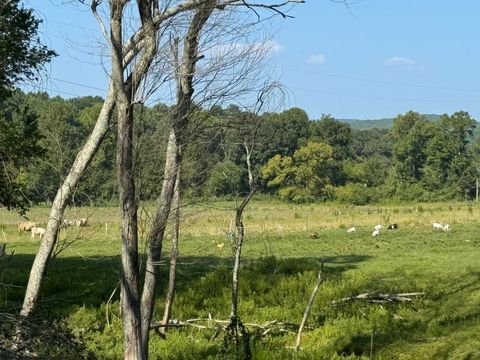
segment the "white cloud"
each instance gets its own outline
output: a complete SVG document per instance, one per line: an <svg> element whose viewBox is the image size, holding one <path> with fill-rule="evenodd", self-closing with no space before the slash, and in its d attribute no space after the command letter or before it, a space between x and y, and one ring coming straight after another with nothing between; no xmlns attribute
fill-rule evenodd
<svg viewBox="0 0 480 360"><path fill-rule="evenodd" d="M419 72L419 73L424 71L425 67L422 65L417 63L417 62L410 58L396 56L385 60L384 64L391 67L395 67L410 72L410 71Z"/></svg>
<svg viewBox="0 0 480 360"><path fill-rule="evenodd" d="M410 68L414 66L416 64L414 60L409 58L401 57L392 57L390 58L385 60L385 65L390 66L408 67Z"/></svg>
<svg viewBox="0 0 480 360"><path fill-rule="evenodd" d="M325 56L322 54L313 54L309 56L308 56L306 60L306 61L308 64L321 65L325 64L326 62Z"/></svg>
<svg viewBox="0 0 480 360"><path fill-rule="evenodd" d="M285 51L285 49L282 45L277 42L273 40L268 40L263 42L256 42L248 44L246 43L240 43L218 44L204 50L204 54L205 53L210 57L237 56L244 54L252 53L256 52L262 53L266 55L271 55L275 56Z"/></svg>
<svg viewBox="0 0 480 360"><path fill-rule="evenodd" d="M275 40L269 40L262 44L268 48L270 48L270 51L275 55L276 55L285 51L285 48Z"/></svg>

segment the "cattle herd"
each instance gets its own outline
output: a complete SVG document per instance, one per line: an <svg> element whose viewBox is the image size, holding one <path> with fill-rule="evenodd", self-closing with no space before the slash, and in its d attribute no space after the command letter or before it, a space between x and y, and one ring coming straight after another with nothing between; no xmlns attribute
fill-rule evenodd
<svg viewBox="0 0 480 360"><path fill-rule="evenodd" d="M34 240L37 234L41 240L46 232L45 228L39 227L37 223L32 221L25 221L18 224L18 231L22 233L25 232L31 232L31 239ZM83 227L87 226L87 218L79 218L73 221L71 220L63 220L62 223L61 228L66 228L70 226Z"/></svg>
<svg viewBox="0 0 480 360"><path fill-rule="evenodd" d="M449 224L432 223L433 227L433 230L442 230L445 232L449 232L451 228ZM378 224L376 226L375 224L372 234L373 237L379 236L384 225ZM387 230L397 230L399 226L395 223L387 225ZM356 233L357 229L355 227L351 227L346 230L347 233Z"/></svg>

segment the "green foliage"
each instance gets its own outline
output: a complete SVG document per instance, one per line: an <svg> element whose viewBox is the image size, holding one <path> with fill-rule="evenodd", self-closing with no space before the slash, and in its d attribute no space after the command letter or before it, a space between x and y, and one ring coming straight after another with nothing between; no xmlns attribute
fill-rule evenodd
<svg viewBox="0 0 480 360"><path fill-rule="evenodd" d="M344 186L335 188L335 198L342 203L350 204L355 205L364 205L368 204L373 203L379 200L381 193L379 189L372 188L358 183L349 183Z"/></svg>
<svg viewBox="0 0 480 360"><path fill-rule="evenodd" d="M325 200L331 197L331 181L332 175L331 171L333 163L333 152L331 146L323 143L310 142L296 151L292 157L282 157L279 155L273 157L262 170L262 174L269 187L276 187L281 198L296 202L312 201L317 200Z"/></svg>
<svg viewBox="0 0 480 360"><path fill-rule="evenodd" d="M0 163L1 167L0 174L0 205L7 207L9 209L16 208L22 212L24 212L28 206L28 199L26 195L28 180L26 169L30 162L44 154L41 144L41 136L37 126L37 116L22 101L21 94L15 93L7 99L0 101Z"/></svg>
<svg viewBox="0 0 480 360"><path fill-rule="evenodd" d="M212 113L202 110L194 112L190 128L186 129L182 150L183 189L187 196L234 196L246 190L244 142L251 134L258 123L252 161L258 184L258 193L275 194L284 199L295 202L323 201L336 198L342 202L368 203L389 198L405 201L420 199L427 201L442 199L470 199L475 197L475 181L478 175L480 152L479 139L474 137L475 122L465 111L433 119L411 112L399 116L391 130L383 129L355 130L329 116L324 116L318 121L310 121L303 110L295 108L276 114L254 115L231 106L224 109L217 107ZM24 94L18 92L14 100L4 103L5 113L15 113L15 121L11 122L12 129L2 131L10 137L3 139L0 133L1 157L12 159L22 153L23 159L6 167L9 173L0 180L10 198L4 197L3 202L16 202L20 208L28 203L51 202L70 167L93 127L102 105L102 99L97 97L82 97L65 100L59 97L50 98L46 93ZM134 110L135 176L138 200L149 201L157 198L163 178L164 156L168 138L171 110L168 106L160 104L152 108L138 104ZM111 204L117 201L115 174L116 121L112 118L112 128L82 179L71 201L77 204ZM319 140L331 150L312 146ZM352 188L360 189L360 185L364 188L356 195ZM27 156L42 154L36 159ZM38 147L33 152L28 146ZM6 120L0 120L6 126Z"/></svg>
<svg viewBox="0 0 480 360"><path fill-rule="evenodd" d="M214 166L205 185L204 192L205 195L221 196L232 195L237 195L246 190L246 171L228 159L224 161L219 163Z"/></svg>
<svg viewBox="0 0 480 360"><path fill-rule="evenodd" d="M320 120L311 124L310 135L311 136L310 141L314 141L323 142L331 146L333 150L333 157L337 160L342 160L351 156L352 131L350 126L335 119L329 115L323 115Z"/></svg>
<svg viewBox="0 0 480 360"><path fill-rule="evenodd" d="M389 163L384 157L374 156L363 159L359 159L356 161L346 163L344 170L349 179L354 182L363 184L364 187L375 187L384 184L388 176Z"/></svg>
<svg viewBox="0 0 480 360"><path fill-rule="evenodd" d="M10 89L18 82L25 79L31 80L35 79L35 73L56 54L45 46L41 44L38 35L38 27L41 21L34 16L33 10L24 8L19 0L12 0L1 3L0 7L0 55L2 59L0 63L0 97L3 98L5 89Z"/></svg>
<svg viewBox="0 0 480 360"><path fill-rule="evenodd" d="M435 133L435 125L429 122L421 115L415 112L411 111L404 115L400 115L395 119L392 131L392 136L394 140L393 152L395 168L395 175L400 181L415 182L419 181L422 177L427 156L426 150L428 143Z"/></svg>
<svg viewBox="0 0 480 360"><path fill-rule="evenodd" d="M0 67L0 167L0 205L9 208L16 208L23 213L29 204L26 194L27 180L25 168L28 161L42 154L38 145L40 139L36 123L36 115L23 103L19 99L20 93L13 93L14 85L23 80L34 80L38 71L56 54L40 43L38 35L38 26L41 21L35 17L32 9L25 9L19 0L14 0L0 3Z"/></svg>

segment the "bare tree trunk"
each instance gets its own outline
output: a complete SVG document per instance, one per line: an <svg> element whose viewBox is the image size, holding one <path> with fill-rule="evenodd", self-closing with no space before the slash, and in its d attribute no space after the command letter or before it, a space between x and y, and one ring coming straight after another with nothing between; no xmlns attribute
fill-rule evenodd
<svg viewBox="0 0 480 360"><path fill-rule="evenodd" d="M475 195L476 193L475 197L475 201L478 202L479 198L479 180L480 179L476 178L476 182L475 191L476 189Z"/></svg>
<svg viewBox="0 0 480 360"><path fill-rule="evenodd" d="M157 277L164 235L168 220L176 181L178 165L179 163L177 138L173 129L171 130L167 147L166 161L164 173L164 178L162 186L161 194L157 202L157 211L152 226L150 237L144 284L141 301L142 317L141 321L142 331L142 347L148 351L149 331L150 325L153 313Z"/></svg>
<svg viewBox="0 0 480 360"><path fill-rule="evenodd" d="M244 227L242 219L244 210L255 193L254 178L251 163L251 150L245 141L244 145L246 152L249 183L250 190L237 208L236 212L235 223L237 231L237 239L234 238L234 266L232 272L231 305L230 318L224 343L224 350L227 350L228 342L234 341L234 350L238 359L240 355L244 359L251 359L252 357L249 341L249 335L238 314L239 288L239 276L241 261L241 255L244 239ZM241 348L240 345L240 337L243 338Z"/></svg>
<svg viewBox="0 0 480 360"><path fill-rule="evenodd" d="M244 210L253 196L255 191L253 172L251 162L251 150L245 142L244 146L246 151L246 158L249 182L250 191L237 208L235 222L237 230L237 238L234 245L235 252L233 273L232 274L232 283L231 306L231 311L230 315L231 319L238 319L238 300L239 278L239 274L241 258L241 253L244 240L244 227L242 219Z"/></svg>
<svg viewBox="0 0 480 360"><path fill-rule="evenodd" d="M179 147L183 140L183 134L190 114L193 91L193 79L195 72L195 67L198 60L198 48L201 30L213 11L217 0L207 0L197 8L190 24L184 43L182 64L177 66L177 102L173 116L173 123L167 148L166 164L165 168L161 194L157 202L157 211L153 223L149 243L149 248L141 303L142 315L142 346L146 355L148 351L149 330L154 308L156 283L158 274L158 270L165 230L170 212L178 168L181 162Z"/></svg>
<svg viewBox="0 0 480 360"><path fill-rule="evenodd" d="M143 359L141 343L141 337L139 293L138 237L137 228L137 206L135 196L135 187L133 173L133 156L132 152L133 130L133 126L131 110L128 110L123 106L118 105L119 114L124 111L122 118L118 118L118 133L117 154L118 176L119 191L122 221L122 272L121 303L122 309L124 333L125 359Z"/></svg>
<svg viewBox="0 0 480 360"><path fill-rule="evenodd" d="M46 231L32 266L27 286L23 304L20 314L25 317L31 314L38 300L40 288L47 265L48 260L54 248L57 238L57 234L63 218L67 201L78 184L81 177L96 153L107 133L109 129L109 122L115 103L112 84L110 84L108 93L94 128L81 151L78 154L69 172L62 185L59 189L52 204Z"/></svg>
<svg viewBox="0 0 480 360"><path fill-rule="evenodd" d="M118 127L117 152L117 173L122 223L121 231L122 245L121 260L122 264L121 303L123 322L124 344L124 359L143 359L141 340L142 336L140 323L139 284L138 243L137 208L135 193L135 184L133 162L133 132L132 77L125 83L124 76L122 35L122 15L126 2L122 1L117 2L110 2L111 7L110 18L110 40L111 44L112 78L115 90Z"/></svg>
<svg viewBox="0 0 480 360"><path fill-rule="evenodd" d="M162 323L167 325L170 318L175 293L176 275L176 268L179 251L179 240L180 218L180 190L181 168L179 164L172 204L174 211L174 222L170 255L169 278L166 298L163 318ZM163 334L166 329L165 327L160 330Z"/></svg>

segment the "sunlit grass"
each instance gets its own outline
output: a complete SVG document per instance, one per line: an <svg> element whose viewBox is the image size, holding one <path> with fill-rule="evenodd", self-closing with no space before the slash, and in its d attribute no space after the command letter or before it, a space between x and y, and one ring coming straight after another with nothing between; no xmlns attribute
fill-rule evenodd
<svg viewBox="0 0 480 360"><path fill-rule="evenodd" d="M325 282L319 290L303 339L301 352L295 355L290 348L294 343L294 334L272 334L266 337L252 336L255 359L295 358L318 359L369 357L372 334L375 359L423 359L478 358L480 318L479 206L471 203L449 203L356 207L333 205L293 205L270 201L255 201L245 211L246 240L241 278L240 313L244 321L259 323L271 320L299 322L317 274L321 259L325 260ZM65 319L69 327L101 359L118 359L122 350L121 319L118 312L118 292L114 294L107 327L105 304L118 284L120 247L118 210L114 208L76 208L66 218L88 217L89 225L82 229L72 227L62 231L59 238L77 240L56 258L50 268L42 290L42 307ZM190 204L183 209L178 289L173 316L180 319L199 317L227 318L229 313L231 251L226 233L232 226L235 202L215 202L206 205ZM0 269L1 283L20 287L5 286L0 296L2 309L14 312L20 304L29 269L38 245L30 240L29 234L18 234L15 224L21 220L17 214L0 211L0 242L7 242L7 252L15 251L7 266ZM211 341L212 331L171 330L164 341L153 334L151 344L152 358L195 359L214 358L222 346L221 337ZM388 304L349 303L333 307L331 301L347 296L371 291L384 292L426 292L412 303ZM377 239L370 235L376 223L398 223L399 230L385 231ZM142 240L146 236L153 207L147 207L141 211ZM48 208L35 208L29 214L30 219L46 224ZM161 317L166 278L162 276L156 308L156 318ZM449 223L453 229L448 233L433 231L431 222ZM357 233L347 234L345 229L356 225ZM318 232L319 239L308 238L311 232ZM163 256L168 256L168 238ZM162 267L164 276L167 269L166 260ZM225 243L222 250L216 246Z"/></svg>

